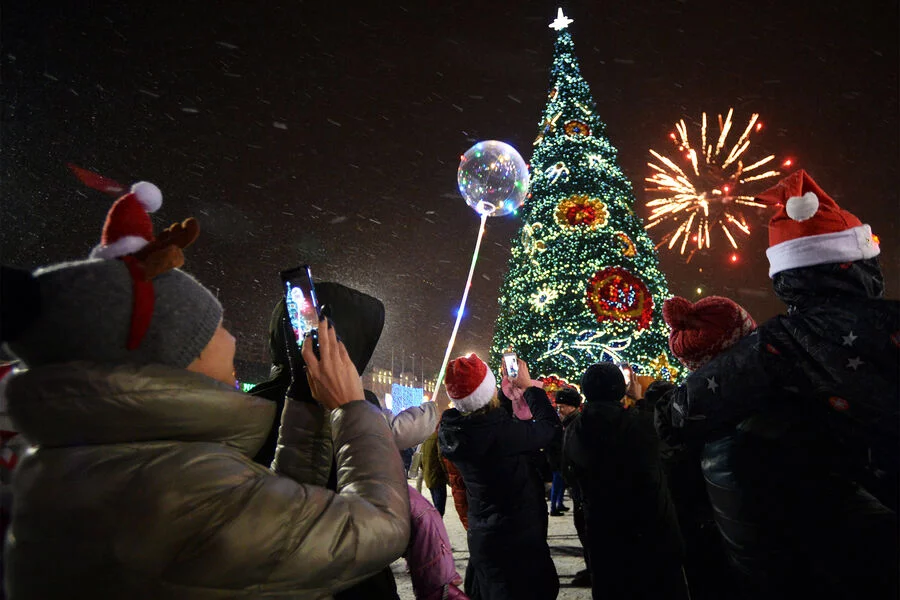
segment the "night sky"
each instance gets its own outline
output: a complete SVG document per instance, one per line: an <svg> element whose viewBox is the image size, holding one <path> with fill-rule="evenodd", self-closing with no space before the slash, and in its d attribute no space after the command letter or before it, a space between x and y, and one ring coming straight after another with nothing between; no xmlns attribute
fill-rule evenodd
<svg viewBox="0 0 900 600"><path fill-rule="evenodd" d="M307 261L318 279L339 281L382 299L388 319L374 362L387 367L392 353L436 375L465 280L479 222L455 189L459 155L479 139L500 139L515 145L528 160L546 98L555 32L548 28L558 5L528 0L484 2L291 1L141 2L14 2L4 10L2 24L2 261L29 267L85 256L96 243L111 198L83 187L64 167L70 161L126 183L148 179L163 189L164 207L153 217L158 228L193 214L204 231L187 254L186 268L220 296L242 360L267 362L266 330L270 311L280 292L278 271ZM882 259L891 298L900 295L900 244L898 240L898 4L879 0L853 2L677 0L592 1L564 3L580 63L623 169L633 183L641 215L649 147L670 152L669 133L677 119L736 109L737 127L758 111L766 125L755 150L795 159L845 208L872 225L882 244ZM781 310L767 277L765 216L759 215L753 236L732 265L725 250L689 264L664 250L661 261L672 291L696 299L696 289L733 297L762 321ZM487 353L516 218L491 218L455 352Z"/></svg>

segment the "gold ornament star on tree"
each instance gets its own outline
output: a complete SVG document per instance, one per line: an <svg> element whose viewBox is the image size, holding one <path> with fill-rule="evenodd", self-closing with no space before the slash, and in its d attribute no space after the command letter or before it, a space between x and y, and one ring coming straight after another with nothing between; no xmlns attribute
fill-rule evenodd
<svg viewBox="0 0 900 600"><path fill-rule="evenodd" d="M678 369L673 366L669 363L667 355L665 353L661 353L657 358L649 362L647 366L651 369L655 379L663 379L674 382L678 375Z"/></svg>

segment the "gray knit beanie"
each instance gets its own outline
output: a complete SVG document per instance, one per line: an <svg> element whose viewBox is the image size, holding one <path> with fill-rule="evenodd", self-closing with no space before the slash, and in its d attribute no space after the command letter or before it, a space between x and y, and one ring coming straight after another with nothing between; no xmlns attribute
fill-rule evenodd
<svg viewBox="0 0 900 600"><path fill-rule="evenodd" d="M120 260L90 260L58 264L37 270L30 282L17 285L13 295L39 295L40 310L33 322L8 342L9 349L30 367L75 361L87 361L104 364L160 364L184 368L196 359L212 338L222 319L223 309L215 296L191 276L176 268L153 278L154 304L149 327L136 350L127 350L127 345L133 310L133 281L127 266ZM31 291L22 288L30 285Z"/></svg>

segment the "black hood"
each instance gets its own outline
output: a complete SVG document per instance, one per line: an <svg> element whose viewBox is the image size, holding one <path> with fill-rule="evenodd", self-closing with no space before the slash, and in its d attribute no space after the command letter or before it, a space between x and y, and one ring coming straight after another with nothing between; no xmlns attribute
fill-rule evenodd
<svg viewBox="0 0 900 600"><path fill-rule="evenodd" d="M385 316L384 306L378 299L340 284L331 282L316 283L316 293L324 315L331 319L338 335L344 344L352 361L361 376L374 352L383 329ZM292 354L296 365L303 365L303 360L296 343L287 343L288 330L285 305L283 297L276 304L270 319L269 328L269 343L272 360L272 371L270 379L283 377L289 364L288 351Z"/></svg>
<svg viewBox="0 0 900 600"><path fill-rule="evenodd" d="M316 293L324 315L332 320L337 333L343 342L359 374L362 375L374 352L384 327L385 309L381 301L369 295L337 283L325 282L316 284Z"/></svg>
<svg viewBox="0 0 900 600"><path fill-rule="evenodd" d="M786 270L776 274L773 281L774 291L779 298L792 309L800 309L825 303L833 304L852 303L867 299L878 299L884 296L884 281L878 258L870 258L847 263L830 263Z"/></svg>
<svg viewBox="0 0 900 600"><path fill-rule="evenodd" d="M337 332L343 341L351 359L361 375L371 358L383 328L385 311L383 304L375 298L337 283L324 282L316 285L317 296L323 307L323 313L332 319ZM269 330L269 341L272 363L269 379L253 388L249 393L277 402L277 415L281 414L286 395L291 385L291 361L299 370L304 363L288 322L284 300L280 299L275 306L270 319ZM274 456L280 422L279 415L274 421L268 438L254 460L266 466L270 465ZM295 401L314 401L304 376L292 391Z"/></svg>

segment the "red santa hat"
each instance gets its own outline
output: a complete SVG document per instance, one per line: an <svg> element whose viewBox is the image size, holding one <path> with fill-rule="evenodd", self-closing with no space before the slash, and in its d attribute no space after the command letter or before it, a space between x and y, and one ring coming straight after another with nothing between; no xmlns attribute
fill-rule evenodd
<svg viewBox="0 0 900 600"><path fill-rule="evenodd" d="M785 270L819 264L848 262L877 256L881 250L873 238L870 226L864 224L853 214L840 208L835 201L826 194L804 170L798 170L768 190L757 196L757 200L766 204L778 207L778 211L771 219L769 225L769 247L766 252L770 264L769 277Z"/></svg>
<svg viewBox="0 0 900 600"><path fill-rule="evenodd" d="M488 405L495 395L497 386L495 376L484 362L476 354L472 354L454 359L449 362L445 377L445 385L447 393L458 410L464 413L470 413Z"/></svg>
<svg viewBox="0 0 900 600"><path fill-rule="evenodd" d="M153 227L149 214L159 209L162 203L162 194L158 187L151 183L142 181L134 184L128 193L122 196L114 203L109 211L102 230L101 243L91 251L90 257L109 259L120 257L136 252L154 240Z"/></svg>
<svg viewBox="0 0 900 600"><path fill-rule="evenodd" d="M682 297L676 296L665 301L663 308L663 318L670 327L669 344L672 353L690 370L697 370L714 357L756 329L757 325L754 320L744 308L728 298L713 296L705 297L694 304Z"/></svg>

